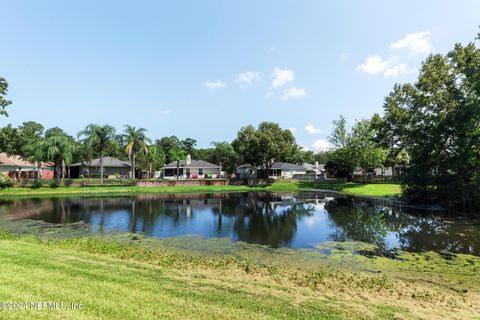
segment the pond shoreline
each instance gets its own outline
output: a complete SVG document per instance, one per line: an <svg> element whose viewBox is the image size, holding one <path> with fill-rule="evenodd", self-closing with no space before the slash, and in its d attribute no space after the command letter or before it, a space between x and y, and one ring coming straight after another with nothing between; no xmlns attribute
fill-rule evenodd
<svg viewBox="0 0 480 320"><path fill-rule="evenodd" d="M94 317L99 310L108 311L108 318L136 318L141 310L142 318L151 319L169 316L171 306L177 315L186 318L211 318L220 312L227 312L233 318L255 318L302 319L306 318L365 319L365 311L370 319L451 318L474 319L480 310L476 302L480 297L478 287L479 277L475 270L480 262L480 258L457 254L453 260L446 260L436 253L416 254L405 253L400 261L379 257L371 258L350 254L347 247L338 247L329 258L315 258L321 255L309 250L272 249L254 245L241 244L231 253L224 253L224 247L232 245L224 240L185 239L185 243L194 243L194 248L187 248L170 240L153 240L128 234L114 238L85 237L59 240L40 240L32 236L20 236L0 231L0 248L4 257L0 263L3 289L0 293L1 301L9 301L6 292L15 292L16 299L29 299L44 301L39 298L81 303L86 307L81 310L65 310L65 316L72 319ZM3 314L7 319L19 317L46 319L55 315L50 311L27 310L21 311L7 310ZM26 287L25 280L33 274L39 280ZM197 246L219 248L211 252L198 251ZM95 287L96 295L91 295L91 287ZM131 292L141 299L131 299ZM466 262L470 266L462 267Z"/></svg>
<svg viewBox="0 0 480 320"><path fill-rule="evenodd" d="M264 191L275 192L318 191L338 192L350 195L390 199L397 199L400 195L400 189L399 185L389 184L375 184L367 185L351 183L326 183L292 182L277 182L270 185L260 186L247 186L243 185L239 186L230 185L222 186L189 186L167 187L150 187L128 186L106 186L84 187L69 187L49 188L45 187L36 189L32 188L18 187L0 190L0 198L22 196L90 195L130 194L171 193L189 193L200 192L204 193L243 192L260 192Z"/></svg>

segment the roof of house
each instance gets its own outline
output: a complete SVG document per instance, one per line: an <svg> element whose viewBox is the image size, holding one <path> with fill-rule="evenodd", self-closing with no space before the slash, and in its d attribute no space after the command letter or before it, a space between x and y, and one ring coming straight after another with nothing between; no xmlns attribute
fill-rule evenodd
<svg viewBox="0 0 480 320"><path fill-rule="evenodd" d="M281 162L275 162L272 167L272 169L292 170L305 170L305 168L303 166L291 163Z"/></svg>
<svg viewBox="0 0 480 320"><path fill-rule="evenodd" d="M272 167L271 169L275 169L292 170L305 170L305 168L304 166L291 163L281 162L275 162ZM239 169L250 167L254 167L252 165L248 164L244 164L239 166L236 168ZM262 169L259 167L257 167L257 169Z"/></svg>
<svg viewBox="0 0 480 320"><path fill-rule="evenodd" d="M315 164L303 163L303 166L308 170L324 170L325 168L325 164L318 164L318 167L315 166Z"/></svg>
<svg viewBox="0 0 480 320"><path fill-rule="evenodd" d="M191 160L191 161L187 166L187 161L182 159L179 163L179 167L182 168L219 168L219 166L202 160ZM164 168L165 169L177 168L177 162L175 161L165 165Z"/></svg>
<svg viewBox="0 0 480 320"><path fill-rule="evenodd" d="M113 167L117 168L126 167L130 168L131 166L130 162L120 160L120 159L115 158L113 157L107 156L103 158L103 166L106 167ZM92 161L84 163L77 163L70 165L73 167L87 166L88 167L99 167L100 165L100 158L96 159L93 159Z"/></svg>
<svg viewBox="0 0 480 320"><path fill-rule="evenodd" d="M0 153L0 166L5 166L26 167L37 167L35 163L33 162L28 161L19 156L13 155L9 155L6 153ZM52 165L51 163L43 162L42 161L41 166L42 168L51 167Z"/></svg>

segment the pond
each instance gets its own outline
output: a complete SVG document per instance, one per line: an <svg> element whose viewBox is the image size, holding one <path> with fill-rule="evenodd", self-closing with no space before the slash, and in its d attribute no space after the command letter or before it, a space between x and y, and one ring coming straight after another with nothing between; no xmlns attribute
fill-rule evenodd
<svg viewBox="0 0 480 320"><path fill-rule="evenodd" d="M0 218L4 221L38 220L48 225L55 224L56 228L84 222L88 234L102 234L112 232L132 232L160 238L188 235L195 235L207 238L222 238L276 247L309 248L327 241L345 242L350 241L371 243L384 250L401 249L414 252L431 250L441 252L463 253L480 255L480 218L451 216L440 212L420 210L389 201L358 198L331 193L319 192L277 193L256 193L142 195L102 198L83 197L0 200Z"/></svg>

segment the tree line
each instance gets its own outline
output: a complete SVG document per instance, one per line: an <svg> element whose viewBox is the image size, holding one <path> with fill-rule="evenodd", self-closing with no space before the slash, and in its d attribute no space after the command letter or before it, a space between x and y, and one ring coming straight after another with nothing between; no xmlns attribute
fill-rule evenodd
<svg viewBox="0 0 480 320"><path fill-rule="evenodd" d="M351 179L355 167L361 167L365 173L377 166L391 166L398 174L397 179L402 185L405 196L412 200L445 202L455 207L472 208L480 208L480 50L474 42L480 40L480 33L475 40L465 45L458 43L448 54L431 54L422 63L417 80L413 83L396 84L385 99L383 106L383 115L376 114L366 120L357 120L350 130L343 117L334 122L334 128L329 140L334 148L328 155L327 167L337 175Z"/></svg>
<svg viewBox="0 0 480 320"><path fill-rule="evenodd" d="M480 50L474 42L480 40L480 35L467 45L457 44L446 54L431 54L422 63L417 80L413 83L396 84L384 100L383 115L375 114L370 118L357 120L351 127L343 116L333 122L333 129L328 139L332 150L316 153L304 150L298 145L292 133L273 122L262 122L256 127L249 125L241 128L232 142L212 142L211 148L197 148L197 140L190 138L182 140L175 136L163 137L152 142L146 135L146 129L126 126L120 135L110 126L88 125L76 139L59 128L52 128L45 131L43 126L34 122L26 122L17 128L8 125L0 129L0 151L20 155L32 161L53 161L59 176L72 161L86 161L94 157L107 155L130 160L135 167L151 171L156 170L164 164L185 159L187 153L194 158L219 164L227 172L234 172L237 165L245 163L261 167L265 173L278 161L297 163L326 163L326 167L334 176L352 180L355 169L361 167L364 177L376 167L392 167L397 180L401 183L405 196L414 200L447 202L453 206L480 208ZM5 98L9 84L0 77L0 114L7 115L6 108L12 103Z"/></svg>
<svg viewBox="0 0 480 320"><path fill-rule="evenodd" d="M286 161L298 163L322 161L323 153L316 153L302 150L289 130L282 129L277 123L263 122L256 128L249 126L244 127L238 132L238 136L233 142L221 141L213 141L209 148L197 148L197 140L191 138L181 139L176 136L169 136L154 140L150 139L145 128L137 128L126 124L120 133L113 126L107 125L88 124L76 137L70 135L59 127L45 129L42 124L32 121L27 121L15 128L10 124L0 128L0 151L12 155L17 155L40 166L41 162L53 162L57 179L61 179L68 176L68 168L73 163L87 163L94 159L99 158L100 178L103 183L103 158L109 156L128 161L132 164L132 177L137 169L146 172L148 178L153 177L153 172L160 169L167 163L176 162L178 170L180 160L185 160L188 154L194 159L208 161L219 165L222 171L233 174L239 164L248 163L270 169L275 161Z"/></svg>

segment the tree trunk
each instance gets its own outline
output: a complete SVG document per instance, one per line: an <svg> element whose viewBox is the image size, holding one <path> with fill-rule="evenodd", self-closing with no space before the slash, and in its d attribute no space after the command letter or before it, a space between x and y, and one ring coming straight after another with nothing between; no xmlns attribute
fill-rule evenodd
<svg viewBox="0 0 480 320"><path fill-rule="evenodd" d="M56 163L55 167L56 173L56 179L58 183L60 183L61 177L61 163Z"/></svg>
<svg viewBox="0 0 480 320"><path fill-rule="evenodd" d="M37 161L37 169L36 178L38 181L41 177L40 176L41 165L41 162Z"/></svg>
<svg viewBox="0 0 480 320"><path fill-rule="evenodd" d="M100 174L101 184L105 183L104 182L104 166L103 159L104 155L103 157L103 152L101 152L100 155Z"/></svg>
<svg viewBox="0 0 480 320"><path fill-rule="evenodd" d="M132 156L132 179L135 179L135 159L136 161L135 152Z"/></svg>
<svg viewBox="0 0 480 320"><path fill-rule="evenodd" d="M219 177L220 178L222 178L222 163L220 160L219 165L219 170L220 168L219 172L220 170Z"/></svg>
<svg viewBox="0 0 480 320"><path fill-rule="evenodd" d="M179 180L179 161L177 161L177 180Z"/></svg>
<svg viewBox="0 0 480 320"><path fill-rule="evenodd" d="M149 166L149 179L152 179L152 163L150 163Z"/></svg>
<svg viewBox="0 0 480 320"><path fill-rule="evenodd" d="M62 183L64 182L65 174L66 173L65 162L66 161L62 160Z"/></svg>

